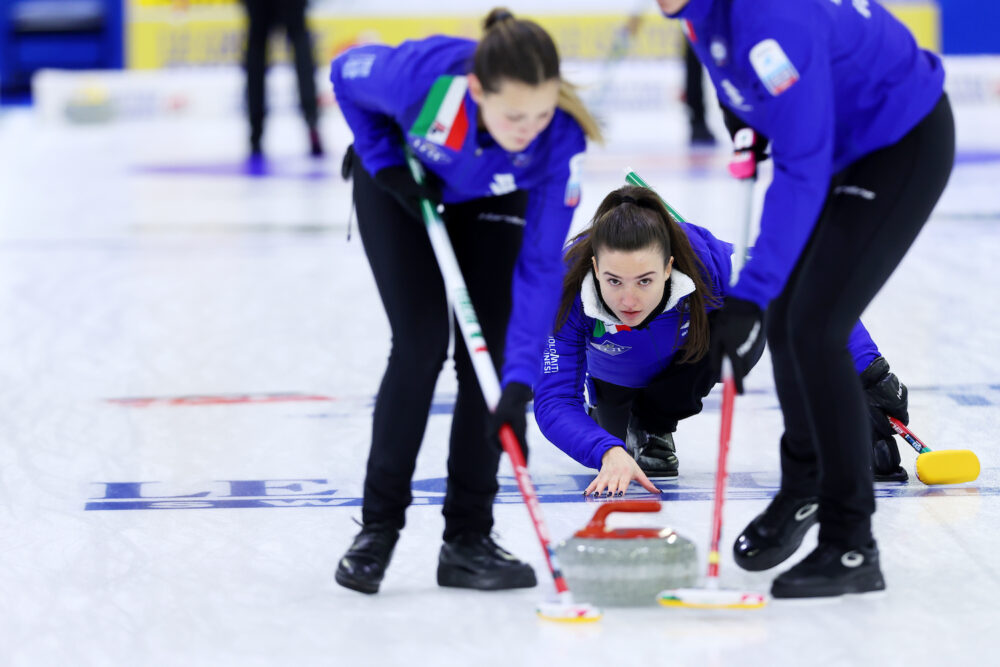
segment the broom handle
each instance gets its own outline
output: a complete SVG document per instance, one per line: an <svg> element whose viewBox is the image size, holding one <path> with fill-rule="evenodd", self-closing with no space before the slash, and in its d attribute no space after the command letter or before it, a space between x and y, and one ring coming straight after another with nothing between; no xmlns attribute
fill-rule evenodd
<svg viewBox="0 0 1000 667"><path fill-rule="evenodd" d="M889 421L894 430L908 442L918 454L928 453L933 451L928 447L908 429L908 427L894 417L888 416Z"/></svg>
<svg viewBox="0 0 1000 667"><path fill-rule="evenodd" d="M435 256L451 301L482 392L488 409L494 411L501 395L501 387L462 274L444 224L433 205L427 199L421 199L421 207L424 220ZM499 434L501 444L511 461L517 483L546 557L546 561L560 598L566 601L572 600L570 591L558 564L541 511L540 505L535 488L528 473L521 447L514 432L508 424L503 424ZM416 182L422 184L424 177L423 166L407 149L407 163Z"/></svg>

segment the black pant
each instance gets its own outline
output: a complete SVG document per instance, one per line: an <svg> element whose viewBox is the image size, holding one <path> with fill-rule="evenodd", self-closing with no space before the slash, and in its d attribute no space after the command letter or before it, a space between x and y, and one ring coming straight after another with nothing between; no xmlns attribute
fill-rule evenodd
<svg viewBox="0 0 1000 667"><path fill-rule="evenodd" d="M360 233L392 331L391 352L374 407L372 443L368 461L362 513L363 523L386 522L400 529L404 525L404 511L411 501L411 484L416 458L425 430L435 385L448 351L450 317L444 285L424 224L404 209L374 181L355 156L353 166L354 192ZM519 190L506 196L485 198L448 206L443 217L495 368L501 369L507 325L510 316L513 269L521 246L527 194ZM446 541L466 531L488 534L493 525L492 506L498 487L496 476L501 452L486 437L488 411L467 350L456 323L454 356L459 388L450 433L447 490L443 509Z"/></svg>
<svg viewBox="0 0 1000 667"><path fill-rule="evenodd" d="M705 108L703 84L703 66L690 44L685 38L684 43L685 87L685 103L689 110L691 124L705 124Z"/></svg>
<svg viewBox="0 0 1000 667"><path fill-rule="evenodd" d="M617 385L595 378L591 379L595 394L593 398L594 408L593 416L599 425L611 435L625 440L630 416L639 428L649 433L661 434L674 432L679 421L702 412L704 398L719 380L718 374L712 372L708 353L701 359L692 363L673 362L642 388L634 388ZM764 350L764 342L761 338L750 356L752 365L756 364ZM708 315L711 331L717 310Z"/></svg>
<svg viewBox="0 0 1000 667"><path fill-rule="evenodd" d="M315 63L310 39L306 24L306 0L243 0L247 13L249 26L246 45L245 64L247 79L247 99L252 145L259 146L263 131L265 112L265 76L267 65L267 50L269 34L279 25L284 27L287 39L293 49L301 109L307 125L312 129L317 125L318 115L315 81Z"/></svg>
<svg viewBox="0 0 1000 667"><path fill-rule="evenodd" d="M948 180L954 160L954 124L948 99L944 95L930 114L897 143L864 156L835 176L819 220L782 293L769 305L767 337L772 357L775 381L786 429L781 441L782 488L796 496L819 495L820 540L853 547L871 541L871 514L875 511L871 471L871 428L859 378L845 344L853 325L902 259L930 215Z"/></svg>

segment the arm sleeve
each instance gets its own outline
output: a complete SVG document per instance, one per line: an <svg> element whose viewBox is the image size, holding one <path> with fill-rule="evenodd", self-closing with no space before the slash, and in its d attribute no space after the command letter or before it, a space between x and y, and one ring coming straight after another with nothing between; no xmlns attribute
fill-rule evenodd
<svg viewBox="0 0 1000 667"><path fill-rule="evenodd" d="M383 45L367 45L352 48L332 61L330 77L337 102L354 136L354 149L366 169L373 174L385 167L406 164L402 147L403 137L395 116L397 109L401 109L400 96L403 70L396 61L394 49Z"/></svg>
<svg viewBox="0 0 1000 667"><path fill-rule="evenodd" d="M535 388L534 409L535 418L543 435L556 446L579 463L599 470L603 454L613 446L624 446L623 442L603 429L586 413L583 391L586 374L586 345L589 337L588 320L581 315L579 300L566 324L549 339L543 359L543 372Z"/></svg>
<svg viewBox="0 0 1000 667"><path fill-rule="evenodd" d="M854 362L855 368L859 375L877 358L882 355L868 332L860 320L859 320L850 333L847 346Z"/></svg>
<svg viewBox="0 0 1000 667"><path fill-rule="evenodd" d="M752 52L766 42L780 47L794 68L798 78L782 91L775 93L764 91L756 103L761 104L766 121L761 129L771 138L774 178L766 194L761 219L761 228L752 256L746 263L732 292L733 296L755 302L763 309L782 290L816 223L824 203L832 174L834 130L834 105L828 47L822 34L773 20L767 26L754 31L759 38L742 57L747 58L749 71L754 72Z"/></svg>
<svg viewBox="0 0 1000 667"><path fill-rule="evenodd" d="M543 346L553 327L564 275L563 248L579 197L576 171L586 145L582 130L573 120L570 131L554 141L555 148L547 170L550 176L529 192L523 240L514 271L512 290L512 312L506 335L505 358L502 373L504 385L514 380L533 386L538 379Z"/></svg>

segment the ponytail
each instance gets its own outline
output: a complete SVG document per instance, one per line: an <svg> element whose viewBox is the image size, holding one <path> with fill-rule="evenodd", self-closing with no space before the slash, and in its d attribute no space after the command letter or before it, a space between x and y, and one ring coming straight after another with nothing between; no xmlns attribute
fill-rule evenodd
<svg viewBox="0 0 1000 667"><path fill-rule="evenodd" d="M563 80L560 75L560 60L556 46L550 35L534 21L516 18L507 8L498 7L489 12L483 23L484 34L475 51L472 71L482 84L484 91L494 93L498 91L503 81L508 79L531 85L537 85L553 79L560 80L557 106L572 117L579 125L589 139L603 144L603 134L597 121L587 109L572 84Z"/></svg>

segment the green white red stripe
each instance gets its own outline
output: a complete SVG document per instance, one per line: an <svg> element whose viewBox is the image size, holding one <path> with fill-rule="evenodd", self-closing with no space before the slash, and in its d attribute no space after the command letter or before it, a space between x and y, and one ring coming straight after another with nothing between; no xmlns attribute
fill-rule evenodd
<svg viewBox="0 0 1000 667"><path fill-rule="evenodd" d="M431 142L457 151L461 149L469 127L467 111L464 102L468 84L467 78L463 76L442 76L435 81L420 113L409 133L422 137Z"/></svg>
<svg viewBox="0 0 1000 667"><path fill-rule="evenodd" d="M604 333L613 334L625 331L631 331L630 327L626 325L605 324L602 320L596 320L593 333L593 337L597 338L606 334Z"/></svg>

